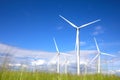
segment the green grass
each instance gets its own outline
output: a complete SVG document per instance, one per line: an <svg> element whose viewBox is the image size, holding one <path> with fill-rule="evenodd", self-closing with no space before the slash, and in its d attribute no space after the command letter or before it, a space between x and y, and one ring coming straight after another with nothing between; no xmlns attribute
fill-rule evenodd
<svg viewBox="0 0 120 80"><path fill-rule="evenodd" d="M19 71L9 71L5 70L7 71L0 71L0 80L120 80L120 77L119 76L111 75L96 74L92 74L90 75L91 74L87 75L81 75L77 76L79 75L65 74L60 74L52 73L38 72L33 72Z"/></svg>

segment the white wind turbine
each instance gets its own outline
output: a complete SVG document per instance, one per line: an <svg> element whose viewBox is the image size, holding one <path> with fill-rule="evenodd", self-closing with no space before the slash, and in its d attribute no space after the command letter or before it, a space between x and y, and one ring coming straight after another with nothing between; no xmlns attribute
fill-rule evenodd
<svg viewBox="0 0 120 80"><path fill-rule="evenodd" d="M100 55L98 53L96 56L92 58L89 62L86 63L84 67L85 69L85 75L87 72L87 67L91 64L92 64L93 61L97 59L96 58Z"/></svg>
<svg viewBox="0 0 120 80"><path fill-rule="evenodd" d="M75 28L76 28L77 32L76 33L76 43L77 57L77 73L79 76L80 72L80 46L79 33L80 28L82 28L89 25L94 23L100 21L100 19L93 21L83 25L79 26L79 27L74 24L65 18L63 16L59 15L62 19L69 23L69 24Z"/></svg>
<svg viewBox="0 0 120 80"><path fill-rule="evenodd" d="M97 50L97 54L98 53L95 58L95 59L98 58L97 71L99 74L101 71L101 57L100 59L101 54L109 56L115 57L115 55L113 55L101 52L99 48L97 43L96 38L94 38Z"/></svg>
<svg viewBox="0 0 120 80"><path fill-rule="evenodd" d="M57 53L54 58L57 58L57 73L60 73L60 55L64 56L64 57L68 56L72 56L72 55L60 52L57 45L55 38L53 38L56 49Z"/></svg>
<svg viewBox="0 0 120 80"><path fill-rule="evenodd" d="M53 38L55 46L57 51L57 56L56 54L57 60L57 73L60 73L60 53L56 42L55 38Z"/></svg>
<svg viewBox="0 0 120 80"><path fill-rule="evenodd" d="M81 68L84 68L84 72L86 75L87 71L87 67L89 67L90 63L91 65L94 60L95 62L95 60L98 56L98 54L95 56L90 60L84 61L87 63L84 63L84 67Z"/></svg>
<svg viewBox="0 0 120 80"><path fill-rule="evenodd" d="M61 65L64 66L64 73L67 74L68 70L68 66L69 62L66 56L64 56L65 61L63 61L65 62Z"/></svg>

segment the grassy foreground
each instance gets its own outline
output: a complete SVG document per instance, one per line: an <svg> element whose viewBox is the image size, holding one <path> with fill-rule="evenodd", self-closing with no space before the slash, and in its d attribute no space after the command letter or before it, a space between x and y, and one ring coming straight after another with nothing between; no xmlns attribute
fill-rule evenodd
<svg viewBox="0 0 120 80"><path fill-rule="evenodd" d="M1 71L0 74L0 80L120 80L120 77L119 76L111 75L104 75L100 74L88 75L80 75L80 76L69 74L61 74L51 73L37 72L32 73L34 72L28 72L14 71Z"/></svg>

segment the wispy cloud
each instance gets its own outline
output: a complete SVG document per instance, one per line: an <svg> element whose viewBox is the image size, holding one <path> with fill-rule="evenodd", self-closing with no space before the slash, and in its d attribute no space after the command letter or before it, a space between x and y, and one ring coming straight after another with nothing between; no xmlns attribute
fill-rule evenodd
<svg viewBox="0 0 120 80"><path fill-rule="evenodd" d="M15 47L9 45L3 44L0 43L0 54L3 53L7 53L11 54L15 57L22 57L20 58L25 57L30 57L33 59L28 61L32 67L33 64L33 66L36 65L43 65L48 63L56 54L56 52L39 51L37 51L27 50ZM97 54L96 50L81 50L80 53L80 59L82 65L83 63L86 64ZM68 51L65 53L72 55L71 57L69 56L67 56L67 60L68 59L70 63L69 64L77 63L76 62L76 52L74 51ZM10 66L17 66L21 65L21 63L10 63ZM60 56L60 64L63 64L64 60L65 60L63 56ZM114 63L118 63L118 61L119 57L117 60L115 58L115 62L111 62L115 64L114 66L116 66L118 65ZM56 60L53 60L54 61L55 61L54 65L55 63L56 65ZM72 66L77 66L75 65L69 65ZM118 52L119 54L120 52L120 51ZM37 58L36 60L34 59ZM95 64L94 62L93 64ZM109 64L111 64L110 62ZM102 60L103 62L103 59Z"/></svg>
<svg viewBox="0 0 120 80"><path fill-rule="evenodd" d="M81 55L85 55L96 54L96 50L80 50ZM76 54L76 52L74 51L68 51L69 54Z"/></svg>
<svg viewBox="0 0 120 80"><path fill-rule="evenodd" d="M42 51L37 51L27 50L15 47L4 44L0 44L0 53L7 53L13 55L15 57L22 57L20 58L25 57L31 57L33 59L37 58L38 59L44 60L49 60L53 58L56 54L56 52L52 52ZM96 53L96 51L94 50L81 50L80 52L82 57L83 56L84 56ZM75 51L67 51L67 55L68 54L74 55L71 57L73 61L73 59L77 60L75 59L76 55ZM85 45L87 43L83 42L81 43ZM62 57L63 60L61 61L65 61L64 60ZM38 60L38 64L40 61ZM33 63L33 60L32 61Z"/></svg>
<svg viewBox="0 0 120 80"><path fill-rule="evenodd" d="M32 57L45 58L45 59L48 58L49 55L49 58L53 57L55 53L54 52L40 51L36 51L23 49L11 46L4 44L0 44L0 53L4 54L8 53L6 54L10 54L14 56L15 57L26 57L24 56L28 57Z"/></svg>
<svg viewBox="0 0 120 80"><path fill-rule="evenodd" d="M85 46L86 44L86 42L85 41L81 41L80 44L80 46Z"/></svg>
<svg viewBox="0 0 120 80"><path fill-rule="evenodd" d="M93 36L94 35L98 35L104 33L104 29L100 26L98 26L94 28Z"/></svg>
<svg viewBox="0 0 120 80"><path fill-rule="evenodd" d="M35 60L30 63L34 66L37 65L44 65L45 64L45 60Z"/></svg>
<svg viewBox="0 0 120 80"><path fill-rule="evenodd" d="M117 52L120 54L120 51Z"/></svg>
<svg viewBox="0 0 120 80"><path fill-rule="evenodd" d="M57 27L57 30L62 30L63 28L64 27L61 26Z"/></svg>

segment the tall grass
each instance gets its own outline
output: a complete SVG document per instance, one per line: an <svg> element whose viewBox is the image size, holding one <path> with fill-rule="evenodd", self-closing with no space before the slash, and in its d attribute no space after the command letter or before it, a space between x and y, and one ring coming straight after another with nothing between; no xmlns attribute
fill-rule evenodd
<svg viewBox="0 0 120 80"><path fill-rule="evenodd" d="M6 71L3 72L2 70L0 73L0 80L120 80L120 77L119 76L111 75L96 74L83 75L79 75L78 77L78 75L68 74L59 74L53 73L39 72L33 72L21 71L23 72L19 71L10 71L6 70Z"/></svg>

